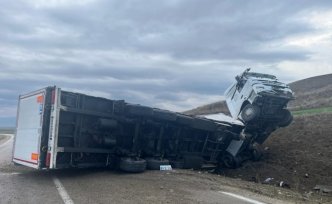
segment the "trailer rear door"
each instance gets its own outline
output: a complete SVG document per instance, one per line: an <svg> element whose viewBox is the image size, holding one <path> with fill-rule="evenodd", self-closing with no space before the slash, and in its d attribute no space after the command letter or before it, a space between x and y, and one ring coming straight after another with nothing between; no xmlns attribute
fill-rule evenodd
<svg viewBox="0 0 332 204"><path fill-rule="evenodd" d="M41 167L40 162L41 154L41 138L43 131L42 129L43 125L43 116L45 107L44 107L47 89L43 89L38 91L28 94L20 96L19 101L17 115L17 124L14 144L13 155L13 161L16 163L35 168L37 169Z"/></svg>

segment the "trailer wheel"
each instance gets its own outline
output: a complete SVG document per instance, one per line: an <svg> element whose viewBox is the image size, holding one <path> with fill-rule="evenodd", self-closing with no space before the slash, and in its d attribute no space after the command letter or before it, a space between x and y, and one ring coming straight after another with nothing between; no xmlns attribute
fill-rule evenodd
<svg viewBox="0 0 332 204"><path fill-rule="evenodd" d="M141 158L136 159L128 157L124 157L120 159L120 161L119 168L123 171L133 173L139 173L145 171L147 163L146 162L144 159L139 159Z"/></svg>
<svg viewBox="0 0 332 204"><path fill-rule="evenodd" d="M241 164L241 159L239 157L235 157L232 155L228 153L227 153L222 156L222 162L223 166L227 168L234 169L240 166Z"/></svg>
<svg viewBox="0 0 332 204"><path fill-rule="evenodd" d="M280 126L278 127L285 127L289 125L290 125L293 120L293 117L289 110L285 109L282 109L280 113L281 117L281 119L278 125Z"/></svg>
<svg viewBox="0 0 332 204"><path fill-rule="evenodd" d="M163 165L169 165L169 160L165 159L158 159L152 158L148 158L147 160L146 158L147 165L147 169L152 170L160 170L160 166Z"/></svg>

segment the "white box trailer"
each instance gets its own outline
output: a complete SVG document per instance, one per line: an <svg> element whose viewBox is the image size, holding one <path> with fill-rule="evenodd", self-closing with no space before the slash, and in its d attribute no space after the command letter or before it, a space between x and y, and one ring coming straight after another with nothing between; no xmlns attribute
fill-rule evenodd
<svg viewBox="0 0 332 204"><path fill-rule="evenodd" d="M14 139L12 162L37 169L55 169L73 167L72 163L73 153L81 154L83 153L102 154L102 162L90 164L90 166L105 166L109 165L109 156L112 151L107 148L88 148L89 145L82 146L73 144L75 137L80 137L80 131L82 128L80 125L82 117L87 115L93 117L92 121L98 118L112 118L113 112L110 115L109 110L103 108L106 106L112 106L111 110L113 111L116 101L61 90L60 88L54 86L42 89L26 94L19 96L19 101L18 105L16 131ZM83 107L79 108L80 104L85 98L89 103L90 107ZM95 107L91 108L93 102ZM75 131L68 131L68 129L73 130ZM93 111L87 109L95 109ZM72 121L66 122L71 119Z"/></svg>
<svg viewBox="0 0 332 204"><path fill-rule="evenodd" d="M13 162L19 164L37 169L48 168L55 168L55 164L54 159L56 155L56 140L57 128L53 128L57 126L59 109L58 104L58 94L60 89L53 87L48 87L43 89L38 90L31 93L19 96L19 100L17 114L17 120L13 151Z"/></svg>
<svg viewBox="0 0 332 204"><path fill-rule="evenodd" d="M217 163L223 162L223 158L229 163L239 154L248 150L251 141L242 141L235 151L229 151L229 146L236 140L240 140L244 125L225 121L218 121L200 117L188 116L183 114L137 105L129 104L121 100L113 100L65 91L57 87L48 87L43 89L19 96L17 116L17 124L13 150L12 162L37 169L54 169L76 167L94 167L119 166L128 171L141 171L147 166L156 166L167 163L168 161L183 162L185 167L192 168L199 166L202 162ZM141 160L152 161L153 165L146 164ZM138 162L140 166L136 170ZM236 164L240 163L236 159Z"/></svg>

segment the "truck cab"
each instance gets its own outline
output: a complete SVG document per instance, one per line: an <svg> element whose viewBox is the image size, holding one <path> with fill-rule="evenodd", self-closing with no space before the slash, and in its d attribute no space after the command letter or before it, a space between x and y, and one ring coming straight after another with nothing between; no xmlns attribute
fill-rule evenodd
<svg viewBox="0 0 332 204"><path fill-rule="evenodd" d="M292 121L292 116L289 110L286 109L288 102L294 98L294 94L287 84L280 82L275 75L272 75L252 72L248 69L241 74L235 77L236 81L225 91L226 102L232 117L240 120L249 125L252 124L256 124L260 122L267 122L275 124L276 126L283 127L288 126Z"/></svg>

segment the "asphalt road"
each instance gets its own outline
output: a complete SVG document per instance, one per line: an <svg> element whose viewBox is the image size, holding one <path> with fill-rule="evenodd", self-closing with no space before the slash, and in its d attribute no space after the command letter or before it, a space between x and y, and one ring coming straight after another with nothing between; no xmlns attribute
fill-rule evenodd
<svg viewBox="0 0 332 204"><path fill-rule="evenodd" d="M80 169L49 171L39 171L20 166L15 166L10 162L12 153L13 137L6 141L2 140L0 147L0 203L31 203L35 204L42 203L64 203L68 204L75 203L232 203L236 204L253 203L276 203L272 200L255 194L234 189L231 191L226 186L222 186L217 180L209 179L194 172L178 170L169 172L155 171L149 171L139 174L128 174L112 171L105 169ZM255 200L248 197L255 197Z"/></svg>

